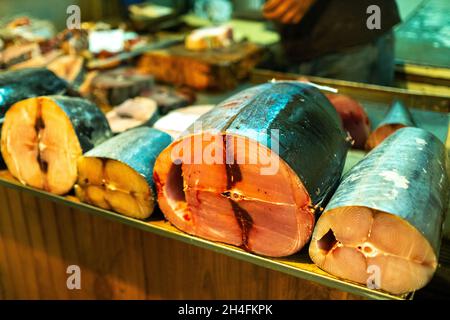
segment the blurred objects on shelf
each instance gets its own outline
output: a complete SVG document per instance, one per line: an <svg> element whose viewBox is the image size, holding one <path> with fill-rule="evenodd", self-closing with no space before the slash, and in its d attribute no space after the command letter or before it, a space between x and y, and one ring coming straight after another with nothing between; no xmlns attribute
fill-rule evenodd
<svg viewBox="0 0 450 320"><path fill-rule="evenodd" d="M174 27L180 25L181 21L179 18L181 8L174 8L158 5L148 2L133 4L128 6L129 18L134 28L138 31L147 31L154 32L156 31Z"/></svg>
<svg viewBox="0 0 450 320"><path fill-rule="evenodd" d="M93 31L89 33L89 49L92 53L97 54L103 51L106 51L112 53L116 53L124 51L124 46L125 38L124 31L120 29L114 29L112 30Z"/></svg>
<svg viewBox="0 0 450 320"><path fill-rule="evenodd" d="M266 1L264 0L233 0L233 17L243 19L260 20L264 20L262 13L262 7Z"/></svg>
<svg viewBox="0 0 450 320"><path fill-rule="evenodd" d="M261 61L264 51L264 47L248 42L237 43L225 48L202 51L197 51L187 50L184 45L173 46L163 50L157 50L143 54L138 63L138 68L144 73L155 75L156 80L175 85L185 85L198 90L204 90L208 89L217 90L225 90L234 88L241 81L247 77L252 69Z"/></svg>
<svg viewBox="0 0 450 320"><path fill-rule="evenodd" d="M20 44L12 45L3 50L1 58L0 65L5 69L13 67L15 65L20 64L36 57L40 56L40 49L38 43L29 43L25 44Z"/></svg>
<svg viewBox="0 0 450 320"><path fill-rule="evenodd" d="M112 28L111 24L107 23L103 21L99 21L95 22L91 21L85 21L87 22L82 22L81 27L83 30L90 31L94 31L111 30Z"/></svg>
<svg viewBox="0 0 450 320"><path fill-rule="evenodd" d="M206 18L215 23L221 23L229 21L231 19L233 11L233 7L232 3L228 0L196 0L194 4L194 11L196 15L202 18Z"/></svg>
<svg viewBox="0 0 450 320"><path fill-rule="evenodd" d="M151 127L158 118L158 110L156 101L152 99L143 97L137 97L135 98L125 100L124 102L107 113L106 117L113 133L120 133L133 128L145 125Z"/></svg>
<svg viewBox="0 0 450 320"><path fill-rule="evenodd" d="M124 67L100 73L92 80L91 89L92 98L98 105L104 109L119 105L128 99L136 97L147 91L151 90L154 84L154 80L153 76L140 73L136 68L130 67Z"/></svg>
<svg viewBox="0 0 450 320"><path fill-rule="evenodd" d="M47 68L61 78L65 80L70 84L79 86L83 82L86 70L84 69L85 60L82 56L72 55L65 55L58 57L48 64Z"/></svg>
<svg viewBox="0 0 450 320"><path fill-rule="evenodd" d="M96 56L101 56L103 52L103 54L110 55L114 55L126 51L131 51L137 46L145 44L146 40L135 32L125 30L121 28L116 29L100 30L91 30L89 33L89 47L90 53Z"/></svg>
<svg viewBox="0 0 450 320"><path fill-rule="evenodd" d="M56 33L54 25L50 21L37 19L31 17L23 16L17 16L13 17L8 17L0 19L0 37L6 41L20 42L25 41L39 41L48 40L54 37Z"/></svg>
<svg viewBox="0 0 450 320"><path fill-rule="evenodd" d="M165 116L161 118L154 124L154 128L158 129L167 133L171 135L175 139L184 131L190 126L200 117L214 108L214 105L197 105L195 106L191 106L175 110L169 113Z"/></svg>
<svg viewBox="0 0 450 320"><path fill-rule="evenodd" d="M156 5L148 3L143 4L133 4L128 7L130 14L134 19L154 19L169 15L175 11L169 7Z"/></svg>
<svg viewBox="0 0 450 320"><path fill-rule="evenodd" d="M164 115L176 109L182 108L192 104L197 100L197 96L194 90L186 87L176 88L171 87L163 85L155 85L151 90L143 93L142 96L149 97L157 102L159 114Z"/></svg>
<svg viewBox="0 0 450 320"><path fill-rule="evenodd" d="M233 19L225 23L233 29L234 38L236 42L247 40L261 45L272 46L278 43L280 39L279 34L275 31L268 28L269 24L265 21L253 21L242 19ZM198 28L214 26L209 20L199 17L194 14L188 14L183 17L183 21L189 26L193 28Z"/></svg>
<svg viewBox="0 0 450 320"><path fill-rule="evenodd" d="M82 26L82 29L66 29L59 33L54 40L50 40L47 44L49 48L57 46L58 43L61 48L66 54L75 55L80 55L85 54L89 48L88 29L84 29Z"/></svg>
<svg viewBox="0 0 450 320"><path fill-rule="evenodd" d="M60 50L55 49L46 53L40 53L32 58L27 60L20 63L15 64L9 68L12 70L15 70L29 68L34 68L45 67L49 64L51 63L62 55L64 53Z"/></svg>
<svg viewBox="0 0 450 320"><path fill-rule="evenodd" d="M197 29L191 32L186 38L185 45L187 49L192 50L206 50L211 49L222 48L230 46L234 41L233 34L233 30L230 26L222 25L224 26L212 27L208 27Z"/></svg>
<svg viewBox="0 0 450 320"><path fill-rule="evenodd" d="M126 48L128 50L115 55L113 54L109 54L105 51L98 55L97 59L92 59L88 64L88 69L108 69L113 68L118 66L122 63L133 58L142 54L157 50L160 50L183 42L183 38L177 36L173 37L167 37L167 39L147 42L147 40L142 39L133 44Z"/></svg>

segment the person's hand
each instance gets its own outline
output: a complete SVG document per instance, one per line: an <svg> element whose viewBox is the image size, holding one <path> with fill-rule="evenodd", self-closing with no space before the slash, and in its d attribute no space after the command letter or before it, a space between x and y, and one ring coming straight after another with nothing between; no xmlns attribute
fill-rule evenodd
<svg viewBox="0 0 450 320"><path fill-rule="evenodd" d="M266 19L273 20L285 24L295 24L299 23L311 6L317 0L268 0L263 8L263 14Z"/></svg>

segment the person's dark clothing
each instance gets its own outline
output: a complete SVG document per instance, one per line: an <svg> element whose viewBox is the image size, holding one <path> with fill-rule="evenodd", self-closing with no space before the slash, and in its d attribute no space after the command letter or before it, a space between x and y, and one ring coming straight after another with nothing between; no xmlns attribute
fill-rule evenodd
<svg viewBox="0 0 450 320"><path fill-rule="evenodd" d="M389 32L366 45L355 46L336 53L330 53L309 61L298 64L291 64L288 68L289 72L305 75L311 75L320 77L338 79L356 82L367 83L389 86L393 85L394 79L395 64L394 53L394 37L393 32Z"/></svg>
<svg viewBox="0 0 450 320"><path fill-rule="evenodd" d="M287 24L278 26L285 54L290 63L301 63L328 54L341 52L348 48L374 43L377 39L391 30L393 26L400 22L398 10L395 0L318 0L308 11L300 23L295 25ZM379 6L381 10L381 29L370 30L367 26L367 19L371 15L367 13L367 8L371 5L375 5Z"/></svg>

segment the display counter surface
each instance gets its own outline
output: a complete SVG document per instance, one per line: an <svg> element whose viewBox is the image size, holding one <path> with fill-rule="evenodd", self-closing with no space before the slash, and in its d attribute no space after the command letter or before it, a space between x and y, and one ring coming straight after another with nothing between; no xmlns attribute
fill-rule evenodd
<svg viewBox="0 0 450 320"><path fill-rule="evenodd" d="M141 221L82 203L70 196L62 197L24 186L16 182L7 171L0 172L0 185L29 193L42 199L58 203L91 214L128 225L160 236L167 237L207 249L260 266L284 273L320 284L341 290L360 296L375 299L398 299L407 298L410 296L396 296L374 290L371 290L363 286L340 280L319 269L309 258L306 248L299 253L292 256L280 259L276 259L268 258L248 253L238 248L206 240L188 235L178 230L168 222L164 220L160 212L155 212L152 216L149 221ZM353 162L359 155L355 155L349 157ZM60 232L65 232L68 230L60 230Z"/></svg>
<svg viewBox="0 0 450 320"><path fill-rule="evenodd" d="M182 242L258 266L301 279L316 286L326 287L351 294L351 297L361 297L373 299L411 299L414 293L397 296L339 279L323 271L313 264L308 255L306 247L299 253L289 257L274 259L260 256L246 252L238 248L194 237L179 231L164 219L160 211L156 211L148 221L141 221L82 203L72 196L57 196L19 184L6 170L0 172L0 222L0 236L5 248L16 238L11 234L14 232L23 234L28 243L13 243L16 249L25 251L34 248L31 256L36 260L47 261L43 257L49 254L48 263L52 263L54 252L47 252L44 247L36 249L34 239L40 239L53 232L66 236L70 235L72 242L92 241L83 238L83 231L74 234L72 222L74 217L69 218L67 212L58 212L70 210L72 215L86 215L81 212L98 217L97 224L104 218L159 236L151 239L156 242L161 241L161 237L176 240L172 243ZM393 98L403 98L406 104L412 108L412 112L419 126L429 129L449 146L449 119L448 114L449 102L448 98L435 95L425 96L397 89L392 89L319 79L311 79L316 82L338 88L340 92L350 94L364 105L375 126L382 116ZM9 269L29 263L10 247L9 251L0 247L0 261L10 262ZM275 74L263 71L258 71L253 74L253 82L263 82L270 78L285 79L295 78L294 75ZM65 223L59 225L52 221L46 221L44 213L35 216L36 221L28 220L28 215L32 218L37 210L43 212L47 210L52 211L54 215L65 219ZM351 150L348 155L344 171L348 170L366 154L362 151ZM128 259L127 254L137 255L141 260L147 251L136 251L132 246L117 252L117 259ZM105 229L96 226L94 241L106 241L100 236L103 232L110 235L113 227L105 221ZM222 99L221 95L203 95L199 97L209 103ZM147 270L135 270L130 257L129 273L136 273L136 283L142 271L147 274ZM7 287L8 276L0 274L0 289ZM172 268L170 259L162 259L160 268ZM159 248L158 243L152 243L153 257L159 257L155 253ZM197 256L199 260L191 261L191 266L202 265L202 258ZM35 290L39 291L41 287L51 287L52 284L38 284ZM52 245L57 246L58 239L46 239ZM93 262L96 255L102 256L102 252L91 252ZM449 261L441 261L441 268L447 268ZM147 294L144 298L165 297L157 294L154 296ZM57 203L59 210L51 209L51 203ZM190 261L173 260L174 264L186 263ZM20 219L15 215L17 210L23 213ZM41 235L37 237L37 224L41 229ZM285 298L282 294L278 296L266 296L270 298ZM100 284L94 283L94 287L105 285L101 280ZM189 274L173 276L176 277L189 277ZM60 254L64 255L64 248L59 248ZM165 282L164 277L154 281ZM64 293L62 297L74 297ZM166 245L165 249L170 251L170 245ZM32 204L37 201L41 204L37 206ZM184 298L187 296L175 296L175 298ZM128 244L129 238L122 240ZM134 298L131 294L124 298ZM224 297L219 295L212 295L212 297ZM190 298L205 296L194 295ZM293 296L299 298L305 298L305 296ZM85 228L91 228L88 223ZM113 266L115 261L109 261ZM258 279L263 282L268 279ZM36 270L35 277L39 276ZM117 237L123 236L117 233ZM154 278L159 276L152 274ZM134 245L132 240L130 246ZM188 256L183 257L189 260ZM223 268L217 265L218 269ZM447 250L445 246L442 250Z"/></svg>

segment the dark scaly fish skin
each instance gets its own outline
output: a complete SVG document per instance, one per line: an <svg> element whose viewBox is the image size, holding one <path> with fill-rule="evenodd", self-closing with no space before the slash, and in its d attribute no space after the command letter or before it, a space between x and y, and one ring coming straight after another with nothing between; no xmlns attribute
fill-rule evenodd
<svg viewBox="0 0 450 320"><path fill-rule="evenodd" d="M307 84L283 81L261 85L245 90L226 100L197 120L202 126L202 131L215 130L247 137L251 139L259 138L258 142L271 149L270 141L262 136L254 137L254 131L270 133L271 129L279 130L279 155L294 171L300 178L307 190L314 206L319 205L326 201L338 185L344 166L347 153L350 146L338 114L327 98L317 89ZM194 133L195 123L187 130L187 134Z"/></svg>
<svg viewBox="0 0 450 320"><path fill-rule="evenodd" d="M110 139L99 145L85 154L84 157L94 157L115 160L124 163L144 177L147 182L152 188L155 195L156 193L153 178L153 169L156 159L161 152L172 142L172 138L167 134L161 131L152 128L144 127L129 130Z"/></svg>
<svg viewBox="0 0 450 320"><path fill-rule="evenodd" d="M45 68L30 68L16 71L8 71L0 73L0 119L3 118L7 110L15 103L22 100L33 97L58 94L62 94L66 91L68 86L66 82L57 76L52 72Z"/></svg>
<svg viewBox="0 0 450 320"><path fill-rule="evenodd" d="M73 126L76 133L82 149L84 153L112 137L112 132L105 116L101 110L93 103L85 99L73 97L59 96L49 96L65 113L69 118Z"/></svg>
<svg viewBox="0 0 450 320"><path fill-rule="evenodd" d="M56 94L62 94L67 90L68 86L66 82L58 77L52 72L45 68L31 68L14 71L10 71L0 72L0 133L5 114L10 107L17 102L29 98L43 95ZM0 169L7 168L0 154Z"/></svg>
<svg viewBox="0 0 450 320"><path fill-rule="evenodd" d="M124 67L101 73L93 79L91 87L92 87L91 92L93 97L93 101L101 105L103 104L113 106L117 106L129 99L139 96L153 87L154 83L154 78L149 75L143 75L133 68Z"/></svg>

